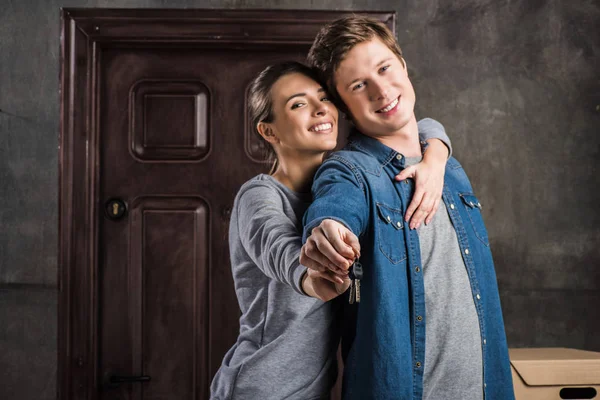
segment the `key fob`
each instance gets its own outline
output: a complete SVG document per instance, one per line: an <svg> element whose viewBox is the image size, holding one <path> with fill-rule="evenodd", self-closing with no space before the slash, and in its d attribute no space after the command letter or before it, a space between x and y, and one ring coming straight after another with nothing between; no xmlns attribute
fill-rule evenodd
<svg viewBox="0 0 600 400"><path fill-rule="evenodd" d="M349 274L349 278L353 280L358 279L362 279L363 275L363 269L361 264L358 260L356 261L355 261L350 270Z"/></svg>

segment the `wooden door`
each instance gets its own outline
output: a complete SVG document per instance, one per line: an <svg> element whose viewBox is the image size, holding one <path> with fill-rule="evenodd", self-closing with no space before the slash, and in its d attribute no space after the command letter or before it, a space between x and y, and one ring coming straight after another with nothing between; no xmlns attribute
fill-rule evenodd
<svg viewBox="0 0 600 400"><path fill-rule="evenodd" d="M208 399L210 382L224 354L237 338L239 311L230 271L227 238L229 216L236 190L249 178L268 169L263 160L263 145L246 122L246 90L252 78L267 65L282 60L303 60L313 38L321 24L345 14L336 12L185 10L64 10L63 14L60 236L61 273L59 367L59 397L67 399ZM374 15L392 24L389 13Z"/></svg>

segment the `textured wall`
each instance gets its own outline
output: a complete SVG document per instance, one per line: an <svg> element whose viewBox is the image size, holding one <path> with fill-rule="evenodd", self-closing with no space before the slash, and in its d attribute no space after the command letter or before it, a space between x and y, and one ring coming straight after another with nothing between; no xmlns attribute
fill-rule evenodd
<svg viewBox="0 0 600 400"><path fill-rule="evenodd" d="M597 1L519 0L514 1L464 0L301 1L297 0L241 1L170 1L148 0L110 1L0 0L0 131L0 399L51 399L55 397L56 375L57 177L59 42L59 7L104 7L297 8L361 10L396 10L398 17L398 33L417 93L417 117L431 116L443 122L454 143L455 156L463 163L481 200L493 248L510 346L566 346L600 351L600 225L598 162L600 158L600 65L599 61L600 7Z"/></svg>

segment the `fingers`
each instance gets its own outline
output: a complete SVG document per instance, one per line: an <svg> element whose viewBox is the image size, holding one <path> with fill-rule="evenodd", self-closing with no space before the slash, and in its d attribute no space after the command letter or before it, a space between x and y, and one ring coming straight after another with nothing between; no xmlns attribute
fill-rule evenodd
<svg viewBox="0 0 600 400"><path fill-rule="evenodd" d="M420 205L422 200L425 193L422 188L423 187L418 186L409 205L405 214L405 221L407 221L411 220L411 224L410 229L414 229L411 218L417 209Z"/></svg>
<svg viewBox="0 0 600 400"><path fill-rule="evenodd" d="M347 275L347 272L333 264L330 261L327 257L320 252L313 240L309 239L306 244L302 248L300 256L300 263L310 269L315 271L324 272L331 271L341 276Z"/></svg>
<svg viewBox="0 0 600 400"><path fill-rule="evenodd" d="M335 252L336 254L323 252L331 261L339 267L344 268L345 264L341 266L341 258L344 258L344 261L351 260L355 257L355 252L353 247L344 240L351 232L343 225L337 221L329 220L324 220L316 229L320 229ZM323 246L323 249L330 250L329 246Z"/></svg>
<svg viewBox="0 0 600 400"><path fill-rule="evenodd" d="M343 285L345 280L334 273L330 271L323 271L325 272L317 271L310 271L309 269L309 276L324 279L333 283Z"/></svg>
<svg viewBox="0 0 600 400"><path fill-rule="evenodd" d="M410 228L414 229L418 228L425 219L431 212L433 210L434 200L432 195L426 192L423 196L418 208L413 215L410 221Z"/></svg>
<svg viewBox="0 0 600 400"><path fill-rule="evenodd" d="M440 203L441 201L441 197L437 197L434 203L433 209L432 210L428 215L425 221L425 224L428 225L431 221L439 208Z"/></svg>
<svg viewBox="0 0 600 400"><path fill-rule="evenodd" d="M352 248L354 253L352 259L359 258L360 258L360 243L357 236L353 233L350 231L348 229L344 237L344 242Z"/></svg>
<svg viewBox="0 0 600 400"><path fill-rule="evenodd" d="M416 167L414 166L409 166L399 173L395 178L396 181L402 181L408 178L415 178L416 174Z"/></svg>

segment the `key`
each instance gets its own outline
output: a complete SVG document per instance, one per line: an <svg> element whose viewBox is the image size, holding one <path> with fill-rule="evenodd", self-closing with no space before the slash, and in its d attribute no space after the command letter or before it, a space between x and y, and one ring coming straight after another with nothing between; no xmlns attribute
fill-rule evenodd
<svg viewBox="0 0 600 400"><path fill-rule="evenodd" d="M351 289L350 298L350 304L353 304L355 302L360 302L360 281L363 275L363 271L362 264L357 259L352 266L349 273L349 277L352 281L350 289Z"/></svg>

